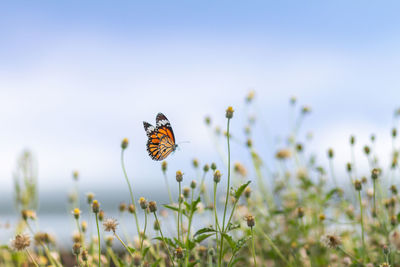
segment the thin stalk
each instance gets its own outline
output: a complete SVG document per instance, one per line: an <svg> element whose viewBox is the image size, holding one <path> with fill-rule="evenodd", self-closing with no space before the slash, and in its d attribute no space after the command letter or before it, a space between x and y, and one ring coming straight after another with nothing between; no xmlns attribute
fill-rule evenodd
<svg viewBox="0 0 400 267"><path fill-rule="evenodd" d="M337 249L344 253L344 254L348 256L352 259L358 262L360 262L357 258L345 250L341 247L339 247L341 246L337 247Z"/></svg>
<svg viewBox="0 0 400 267"><path fill-rule="evenodd" d="M118 235L114 232L114 235L120 242L132 257L134 257L134 256L131 251L127 246Z"/></svg>
<svg viewBox="0 0 400 267"><path fill-rule="evenodd" d="M80 267L79 256L79 254L76 254L76 258L77 266Z"/></svg>
<svg viewBox="0 0 400 267"><path fill-rule="evenodd" d="M145 237L146 230L147 226L147 214L146 210L144 210L145 218L145 222L143 235L141 241L141 247L140 245L141 251L143 251L143 244Z"/></svg>
<svg viewBox="0 0 400 267"><path fill-rule="evenodd" d="M189 246L190 237L192 221L193 215L194 213L191 209L190 214L188 220L188 230L186 238L186 248L190 247ZM185 264L188 265L189 263L189 259L190 253L189 249L186 254L185 260ZM191 193L191 204L192 206L194 195L194 190L192 190Z"/></svg>
<svg viewBox="0 0 400 267"><path fill-rule="evenodd" d="M270 237L264 232L262 232L263 235L267 240L273 249L281 259L283 261L289 266L291 266L291 264L289 262L283 255L279 249L274 243Z"/></svg>
<svg viewBox="0 0 400 267"><path fill-rule="evenodd" d="M360 207L361 224L362 237L363 251L363 257L365 260L366 249L364 233L364 228L363 215L363 211L361 195L361 191L359 189L358 194L359 201Z"/></svg>
<svg viewBox="0 0 400 267"><path fill-rule="evenodd" d="M112 261L114 262L115 266L120 266L120 265L117 258L116 257L116 256L112 250L111 248L107 248L107 252L110 256Z"/></svg>
<svg viewBox="0 0 400 267"><path fill-rule="evenodd" d="M376 211L377 213L376 206L376 179L373 179L373 217L376 217L377 216Z"/></svg>
<svg viewBox="0 0 400 267"><path fill-rule="evenodd" d="M179 190L178 201L179 205L178 203L178 213L177 230L178 239L179 241L181 240L180 237L180 221L181 205L181 182L178 182L179 186Z"/></svg>
<svg viewBox="0 0 400 267"><path fill-rule="evenodd" d="M252 253L254 262L254 266L257 267L256 257L255 250L255 243L254 238L253 227L251 227L251 231L252 247Z"/></svg>
<svg viewBox="0 0 400 267"><path fill-rule="evenodd" d="M166 172L163 172L164 176L164 178L167 189L170 203L171 204L173 203L172 196L170 188L168 181Z"/></svg>
<svg viewBox="0 0 400 267"><path fill-rule="evenodd" d="M165 247L167 248L168 255L171 261L173 266L175 266L175 263L174 263L172 255L166 242L165 241L161 228L160 223L157 216L156 212L153 212L156 221L159 226L159 231L163 242Z"/></svg>
<svg viewBox="0 0 400 267"><path fill-rule="evenodd" d="M95 213L96 223L97 228L98 240L98 257L99 263L98 261L98 266L101 267L101 249L100 232L98 220L98 213Z"/></svg>
<svg viewBox="0 0 400 267"><path fill-rule="evenodd" d="M227 136L228 156L228 179L227 184L226 197L225 202L223 219L222 228L222 232L225 232L225 221L227 208L229 196L230 182L230 137L230 133L229 128L230 124L230 120L228 117L227 124ZM222 260L223 246L224 240L221 234L220 252L219 255L219 259L218 266L221 266Z"/></svg>
<svg viewBox="0 0 400 267"><path fill-rule="evenodd" d="M26 252L28 256L34 264L36 267L39 267L38 263L36 262L30 253L28 249L25 249Z"/></svg>
<svg viewBox="0 0 400 267"><path fill-rule="evenodd" d="M124 175L125 178L128 185L128 186L130 193L132 204L135 205L135 201L133 193L126 170L124 162L124 153L125 149L122 149L121 152L121 164ZM134 214L137 231L139 238L140 236L140 231L139 224L136 212L135 210Z"/></svg>

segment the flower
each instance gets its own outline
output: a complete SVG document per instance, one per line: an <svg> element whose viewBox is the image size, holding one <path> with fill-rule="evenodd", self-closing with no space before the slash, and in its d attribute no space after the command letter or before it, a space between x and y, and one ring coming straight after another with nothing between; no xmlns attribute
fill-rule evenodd
<svg viewBox="0 0 400 267"><path fill-rule="evenodd" d="M254 216L250 215L248 215L245 217L246 223L247 221L247 226L251 228L255 226L255 220Z"/></svg>
<svg viewBox="0 0 400 267"><path fill-rule="evenodd" d="M221 174L219 170L216 170L214 173L214 178L213 178L215 183L219 183L221 178Z"/></svg>
<svg viewBox="0 0 400 267"><path fill-rule="evenodd" d="M157 211L157 206L156 201L150 201L148 207L149 205L149 207L150 212L154 212L153 213Z"/></svg>
<svg viewBox="0 0 400 267"><path fill-rule="evenodd" d="M30 246L30 241L31 243L30 236L26 234L17 234L13 240L11 240L11 245L12 249L16 250L17 251L21 251L25 249Z"/></svg>
<svg viewBox="0 0 400 267"><path fill-rule="evenodd" d="M97 200L93 200L92 206L92 210L94 214L95 213L97 214L100 210L100 205L98 201Z"/></svg>
<svg viewBox="0 0 400 267"><path fill-rule="evenodd" d="M140 205L143 210L147 209L148 205L148 204L147 200L143 197L140 197L139 202Z"/></svg>
<svg viewBox="0 0 400 267"><path fill-rule="evenodd" d="M276 158L281 160L286 159L291 157L291 151L288 149L282 149L278 151L275 156Z"/></svg>
<svg viewBox="0 0 400 267"><path fill-rule="evenodd" d="M114 234L118 225L118 223L116 219L112 218L109 218L105 219L103 223L104 229L107 232L111 232L111 230Z"/></svg>
<svg viewBox="0 0 400 267"><path fill-rule="evenodd" d="M121 147L123 150L127 148L129 144L129 142L128 138L124 138L121 143Z"/></svg>
<svg viewBox="0 0 400 267"><path fill-rule="evenodd" d="M72 214L73 214L75 219L79 219L81 212L79 208L75 208L72 212Z"/></svg>
<svg viewBox="0 0 400 267"><path fill-rule="evenodd" d="M183 178L183 174L179 169L176 173L176 181L178 182L182 182Z"/></svg>
<svg viewBox="0 0 400 267"><path fill-rule="evenodd" d="M321 241L322 245L323 244L328 248L336 248L342 244L340 237L332 234L329 234L322 236L320 241Z"/></svg>
<svg viewBox="0 0 400 267"><path fill-rule="evenodd" d="M234 111L232 107L230 105L226 110L226 118L231 119L233 117L233 113Z"/></svg>

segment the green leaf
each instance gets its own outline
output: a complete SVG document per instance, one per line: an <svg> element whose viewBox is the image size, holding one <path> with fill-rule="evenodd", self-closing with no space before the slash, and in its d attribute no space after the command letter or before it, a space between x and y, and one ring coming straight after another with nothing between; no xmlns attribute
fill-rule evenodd
<svg viewBox="0 0 400 267"><path fill-rule="evenodd" d="M161 261L161 259L159 259L150 266L155 267L159 266L159 264Z"/></svg>
<svg viewBox="0 0 400 267"><path fill-rule="evenodd" d="M197 237L196 239L195 237L195 242L198 243L199 243L211 236L215 235L213 233L211 234L202 234L198 236Z"/></svg>
<svg viewBox="0 0 400 267"><path fill-rule="evenodd" d="M171 210L178 212L179 210L179 208L171 205L165 204L163 204L164 207Z"/></svg>
<svg viewBox="0 0 400 267"><path fill-rule="evenodd" d="M199 229L194 235L195 236L206 233L214 232L215 234L216 230L210 227L206 227L206 228Z"/></svg>
<svg viewBox="0 0 400 267"><path fill-rule="evenodd" d="M237 199L235 200L239 200L240 197L243 193L246 188L251 182L251 181L246 182L248 183L242 184L234 193L234 197Z"/></svg>
<svg viewBox="0 0 400 267"><path fill-rule="evenodd" d="M151 247L146 247L143 251L142 257L144 258L149 250L150 248Z"/></svg>
<svg viewBox="0 0 400 267"><path fill-rule="evenodd" d="M222 236L224 236L222 237L226 239L232 250L234 250L236 247L236 243L232 238L232 237L227 234L223 233Z"/></svg>
<svg viewBox="0 0 400 267"><path fill-rule="evenodd" d="M197 260L192 262L191 262L186 266L191 267L192 267L196 265L196 264L200 262L201 261Z"/></svg>
<svg viewBox="0 0 400 267"><path fill-rule="evenodd" d="M135 248L128 246L128 250L129 249L131 253L133 253L137 250Z"/></svg>

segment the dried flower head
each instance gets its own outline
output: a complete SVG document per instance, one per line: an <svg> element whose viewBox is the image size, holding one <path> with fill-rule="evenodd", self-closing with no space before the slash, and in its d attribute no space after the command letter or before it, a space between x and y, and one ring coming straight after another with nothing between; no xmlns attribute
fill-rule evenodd
<svg viewBox="0 0 400 267"><path fill-rule="evenodd" d="M362 188L362 184L360 180L356 179L354 182L354 186L356 191L361 191Z"/></svg>
<svg viewBox="0 0 400 267"><path fill-rule="evenodd" d="M136 209L134 204L129 204L128 207L129 214L130 213L132 214L135 213Z"/></svg>
<svg viewBox="0 0 400 267"><path fill-rule="evenodd" d="M246 217L245 215L245 221L246 219L247 226L251 228L255 226L255 217L251 215L247 215Z"/></svg>
<svg viewBox="0 0 400 267"><path fill-rule="evenodd" d="M116 219L112 218L108 218L104 220L103 225L105 231L107 232L111 232L115 233L116 231L116 229L118 225L118 221Z"/></svg>
<svg viewBox="0 0 400 267"><path fill-rule="evenodd" d="M374 180L378 179L378 178L380 174L380 169L376 168L374 168L373 170L372 168L371 174L371 178Z"/></svg>
<svg viewBox="0 0 400 267"><path fill-rule="evenodd" d="M79 243L74 243L72 247L73 254L75 255L79 255L81 251L81 244Z"/></svg>
<svg viewBox="0 0 400 267"><path fill-rule="evenodd" d="M194 189L197 187L197 182L194 180L192 180L190 184L190 186L193 190Z"/></svg>
<svg viewBox="0 0 400 267"><path fill-rule="evenodd" d="M277 159L282 160L287 159L291 157L291 151L288 149L282 149L278 151L275 156Z"/></svg>
<svg viewBox="0 0 400 267"><path fill-rule="evenodd" d="M182 248L181 247L177 247L174 252L175 255L177 259L182 259L184 255L184 252Z"/></svg>
<svg viewBox="0 0 400 267"><path fill-rule="evenodd" d="M30 246L30 236L26 234L17 234L14 239L11 240L11 245L12 249L17 251L21 251L25 249Z"/></svg>
<svg viewBox="0 0 400 267"><path fill-rule="evenodd" d="M245 191L244 192L245 199L246 197L247 199L250 198L251 194L252 191L250 187L246 187Z"/></svg>
<svg viewBox="0 0 400 267"><path fill-rule="evenodd" d="M341 241L340 237L332 234L329 234L322 236L320 242L328 248L334 248L334 249L341 245L342 242Z"/></svg>
<svg viewBox="0 0 400 267"><path fill-rule="evenodd" d="M136 252L133 257L133 262L134 266L140 266L142 261L142 257L140 253Z"/></svg>

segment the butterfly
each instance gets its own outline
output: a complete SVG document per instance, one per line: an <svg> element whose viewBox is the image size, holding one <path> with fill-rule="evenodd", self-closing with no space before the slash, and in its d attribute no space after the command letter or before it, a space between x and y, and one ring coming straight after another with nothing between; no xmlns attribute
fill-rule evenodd
<svg viewBox="0 0 400 267"><path fill-rule="evenodd" d="M156 117L156 127L155 127L147 122L143 122L144 128L148 137L148 140L146 146L150 157L154 160L160 161L163 160L173 152L175 151L178 146L175 142L174 134L169 121L164 114L158 113Z"/></svg>

